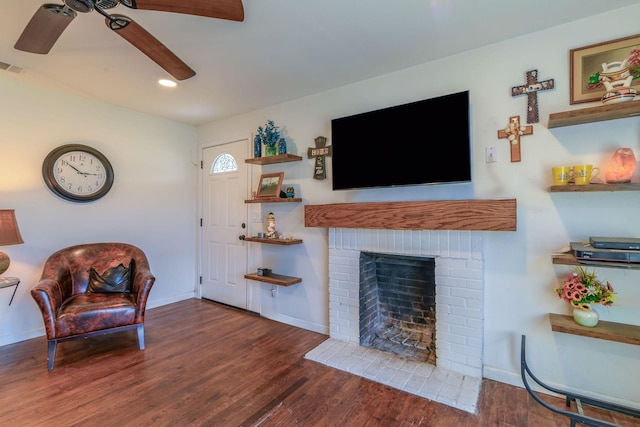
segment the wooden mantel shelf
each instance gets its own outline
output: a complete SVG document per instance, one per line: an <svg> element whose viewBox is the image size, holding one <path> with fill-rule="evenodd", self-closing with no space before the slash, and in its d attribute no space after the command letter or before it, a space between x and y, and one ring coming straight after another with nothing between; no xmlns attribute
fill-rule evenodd
<svg viewBox="0 0 640 427"><path fill-rule="evenodd" d="M468 200L386 202L351 203L316 205L305 205L305 227L387 229L402 230L462 230L485 231L516 231L516 199L474 199Z"/></svg>

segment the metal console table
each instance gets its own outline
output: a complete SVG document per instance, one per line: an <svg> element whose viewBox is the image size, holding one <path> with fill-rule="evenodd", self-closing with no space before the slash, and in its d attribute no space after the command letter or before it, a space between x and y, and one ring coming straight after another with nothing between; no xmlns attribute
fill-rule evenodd
<svg viewBox="0 0 640 427"><path fill-rule="evenodd" d="M640 411L626 407L565 391L551 387L543 383L532 373L527 364L525 354L525 335L522 335L521 342L521 374L524 385L529 394L540 404L551 411L569 417L571 427L575 427L577 424L596 427L622 427L617 424L615 424L583 415L582 404L628 415L640 418ZM567 409L571 407L571 402L575 400L577 413L559 409L547 403L538 396L531 388L527 381L527 374L540 386L554 393L565 396Z"/></svg>
<svg viewBox="0 0 640 427"><path fill-rule="evenodd" d="M4 288L8 288L13 286L14 288L9 304L10 306L12 302L18 287L20 281L18 278L12 277L0 277L0 289Z"/></svg>

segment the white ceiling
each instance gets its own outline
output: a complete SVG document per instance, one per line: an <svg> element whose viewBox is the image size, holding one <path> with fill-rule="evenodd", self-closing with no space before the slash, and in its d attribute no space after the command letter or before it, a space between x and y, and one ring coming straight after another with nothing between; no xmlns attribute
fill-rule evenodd
<svg viewBox="0 0 640 427"><path fill-rule="evenodd" d="M607 11L612 8L636 4L639 0L534 0L244 0L245 22L236 22L172 13L129 9L121 5L106 12L129 16L160 40L197 73L193 78L180 82L179 87L171 90L159 87L156 80L169 76L153 62L105 26L103 17L96 12L78 14L47 55L30 54L12 48L24 27L42 3L62 3L62 0L0 0L0 61L22 68L23 72L0 71L1 75L38 84L178 121L196 125L250 111L434 60L517 36Z"/></svg>

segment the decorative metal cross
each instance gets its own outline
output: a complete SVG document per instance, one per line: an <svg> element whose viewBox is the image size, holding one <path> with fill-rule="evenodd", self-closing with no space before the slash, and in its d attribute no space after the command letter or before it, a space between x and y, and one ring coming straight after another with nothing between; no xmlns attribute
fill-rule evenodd
<svg viewBox="0 0 640 427"><path fill-rule="evenodd" d="M319 136L315 138L315 148L308 148L308 159L315 158L314 174L312 178L320 180L326 179L326 167L325 156L331 156L332 150L331 146L326 147L327 138L323 136Z"/></svg>
<svg viewBox="0 0 640 427"><path fill-rule="evenodd" d="M527 94L528 99L527 118L527 123L539 123L539 116L537 96L537 92L547 90L553 89L555 84L554 79L550 79L540 82L537 81L538 77L538 70L531 70L526 73L527 82L526 85L516 86L512 87L512 97Z"/></svg>
<svg viewBox="0 0 640 427"><path fill-rule="evenodd" d="M498 131L498 138L505 138L510 142L511 152L511 162L521 162L520 137L523 135L528 135L533 134L533 126L520 126L520 116L512 116L509 121L509 125L504 129Z"/></svg>

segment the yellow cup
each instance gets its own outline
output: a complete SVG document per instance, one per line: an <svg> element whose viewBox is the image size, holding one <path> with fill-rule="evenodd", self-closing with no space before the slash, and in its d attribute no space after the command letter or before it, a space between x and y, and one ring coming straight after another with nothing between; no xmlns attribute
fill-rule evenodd
<svg viewBox="0 0 640 427"><path fill-rule="evenodd" d="M573 174L576 185L582 185L589 184L593 178L599 175L600 169L589 164L584 165L579 165L573 166Z"/></svg>
<svg viewBox="0 0 640 427"><path fill-rule="evenodd" d="M557 166L552 168L553 185L567 185L572 177L573 175L570 166Z"/></svg>

